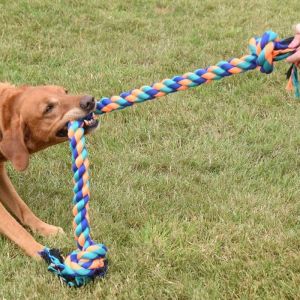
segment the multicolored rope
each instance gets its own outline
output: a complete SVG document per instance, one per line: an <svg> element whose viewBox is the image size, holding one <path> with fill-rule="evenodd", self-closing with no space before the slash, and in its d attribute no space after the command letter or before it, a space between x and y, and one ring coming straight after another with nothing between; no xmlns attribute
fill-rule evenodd
<svg viewBox="0 0 300 300"><path fill-rule="evenodd" d="M113 111L123 109L136 103L140 103L167 95L167 94L185 90L198 86L204 83L209 83L215 80L219 80L225 77L241 73L258 68L263 73L270 74L273 70L274 66L274 62L282 60L294 53L295 49L287 48L292 39L279 40L276 33L268 30L262 37L250 38L249 45L250 54L239 58L233 58L227 61L221 61L215 65L209 67L205 69L198 69L193 72L188 72L181 76L176 76L171 79L166 79L151 86L142 86L141 88L122 93L118 96L113 96L109 98L102 98L97 103L95 114L99 115Z"/></svg>
<svg viewBox="0 0 300 300"><path fill-rule="evenodd" d="M85 138L84 134L83 121L73 121L68 124L68 134L72 156L72 166L74 187L73 190L74 194L73 201L73 213L74 219L73 224L75 239L77 243L77 249L71 252L64 261L58 250L45 248L40 255L46 260L49 265L48 269L56 274L65 282L70 286L81 286L87 283L95 277L103 277L107 271L107 262L106 258L107 248L102 244L97 244L91 239L88 213L90 194L89 174L88 170L89 164L88 157L88 153L85 146Z"/></svg>
<svg viewBox="0 0 300 300"><path fill-rule="evenodd" d="M85 145L84 128L84 124L94 117L90 115L84 120L73 121L68 124L68 133L72 155L72 168L74 175L74 196L73 201L74 207L73 211L74 219L73 225L78 249L74 250L64 261L58 250L46 248L41 252L41 256L46 260L49 265L48 269L56 274L66 283L70 286L80 286L97 277L103 277L107 271L107 262L106 258L107 248L102 244L97 244L91 239L88 214L88 204L90 196L88 166L88 154ZM250 54L239 58L234 58L227 61L222 61L215 65L204 69L199 69L191 73L187 73L181 76L176 76L171 79L166 79L151 86L144 86L139 89L135 89L110 98L103 98L96 103L95 115L99 115L131 106L136 103L140 103L172 93L190 88L235 74L242 73L257 68L263 73L270 74L273 70L273 65L275 61L279 61L284 59L296 51L287 47L292 39L279 40L274 32L268 31L261 37L251 39L249 43ZM294 85L299 94L299 85L296 66L292 66L288 73L290 86Z"/></svg>

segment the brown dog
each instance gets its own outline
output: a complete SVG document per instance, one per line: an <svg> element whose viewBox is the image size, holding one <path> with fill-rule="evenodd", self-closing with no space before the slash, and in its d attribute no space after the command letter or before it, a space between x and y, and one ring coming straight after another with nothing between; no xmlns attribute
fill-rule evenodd
<svg viewBox="0 0 300 300"><path fill-rule="evenodd" d="M16 170L21 171L26 169L28 165L30 155L49 146L63 142L67 140L67 129L66 125L69 121L84 117L89 113L95 109L95 103L94 98L90 96L76 96L68 95L64 88L57 86L40 86L34 87L30 86L16 87L6 83L0 83L0 233L4 234L24 250L28 255L39 258L38 251L42 250L44 247L40 244L24 229L22 225L29 227L31 230L46 236L64 232L61 228L47 224L34 215L33 213L18 195L7 175L4 165L5 161L10 160ZM86 130L89 131L96 127L97 124L93 124Z"/></svg>

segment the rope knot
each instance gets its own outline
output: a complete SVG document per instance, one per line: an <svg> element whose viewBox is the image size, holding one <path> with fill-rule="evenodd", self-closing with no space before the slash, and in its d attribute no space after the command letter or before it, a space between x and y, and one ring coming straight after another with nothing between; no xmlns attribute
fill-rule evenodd
<svg viewBox="0 0 300 300"><path fill-rule="evenodd" d="M274 62L277 55L276 51L274 53L275 43L278 41L277 34L271 31L268 31L264 33L262 37L259 37L251 38L249 42L249 48L252 55L257 57L256 62L258 69L263 73L270 74L273 70L273 62Z"/></svg>
<svg viewBox="0 0 300 300"><path fill-rule="evenodd" d="M69 286L79 287L98 277L103 278L107 271L107 262L106 258L107 248L102 244L94 244L82 250L76 250L70 253L64 260L60 253L58 249L50 249L46 248L40 253L42 257L48 264L48 270L54 273L64 282Z"/></svg>

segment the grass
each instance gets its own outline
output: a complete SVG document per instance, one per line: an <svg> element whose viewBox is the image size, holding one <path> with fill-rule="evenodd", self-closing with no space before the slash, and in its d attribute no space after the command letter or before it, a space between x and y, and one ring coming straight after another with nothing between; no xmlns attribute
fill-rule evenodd
<svg viewBox="0 0 300 300"><path fill-rule="evenodd" d="M6 299L300 299L300 217L299 190L300 106L284 89L287 65L282 61L276 65L276 71L268 77L254 71L146 104L103 116L101 130L88 138L92 179L91 222L93 238L109 247L110 270L106 278L80 289L69 289L60 285L58 280L46 271L45 264L32 261L8 240L0 236L0 297ZM9 81L18 84L61 84L74 93L87 92L97 96L109 96L135 87L216 63L220 60L246 54L247 39L271 28L283 37L291 36L291 25L299 21L299 0L290 0L285 4L280 0L260 1L209 0L197 1L186 0L164 1L149 0L79 1L40 0L22 1L0 0L0 81ZM66 237L51 239L35 237L44 244L61 248L66 253L74 248L70 213L72 192L69 149L67 144L62 144L35 155L26 173L16 173L9 164L9 173L20 194L38 216L50 223L62 226L67 233Z"/></svg>

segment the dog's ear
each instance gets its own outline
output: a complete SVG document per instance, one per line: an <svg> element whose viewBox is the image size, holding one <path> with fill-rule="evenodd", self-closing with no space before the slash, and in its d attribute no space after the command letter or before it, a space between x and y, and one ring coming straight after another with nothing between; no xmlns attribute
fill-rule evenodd
<svg viewBox="0 0 300 300"><path fill-rule="evenodd" d="M16 170L21 171L25 170L29 163L29 153L24 141L24 127L22 125L20 120L12 120L9 128L2 132L1 140L0 145L0 150L5 157L12 162L13 165Z"/></svg>
<svg viewBox="0 0 300 300"><path fill-rule="evenodd" d="M29 163L29 153L24 140L24 135L25 125L21 118L17 108L18 103L17 99L20 93L11 91L11 93L6 93L1 110L1 120L0 145L0 150L5 157L7 159L11 161L15 169L19 171L22 171L26 169Z"/></svg>

